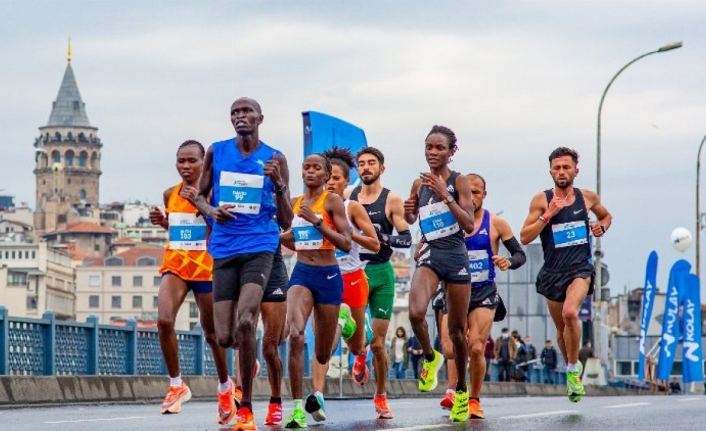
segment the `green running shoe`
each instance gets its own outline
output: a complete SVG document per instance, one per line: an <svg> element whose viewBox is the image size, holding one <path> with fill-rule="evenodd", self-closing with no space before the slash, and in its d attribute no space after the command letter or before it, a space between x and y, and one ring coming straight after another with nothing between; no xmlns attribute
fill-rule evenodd
<svg viewBox="0 0 706 431"><path fill-rule="evenodd" d="M579 402L585 394L585 389L581 379L583 368L581 362L577 362L577 371L573 372L567 370L567 396L571 402Z"/></svg>
<svg viewBox="0 0 706 431"><path fill-rule="evenodd" d="M452 422L464 422L468 419L469 415L469 394L467 390L465 391L456 391L455 394L454 403L450 414L450 418Z"/></svg>
<svg viewBox="0 0 706 431"><path fill-rule="evenodd" d="M423 362L422 369L418 384L418 388L420 392L429 392L435 389L438 384L438 374L443 363L443 356L438 351L434 350L434 361L429 362L425 359Z"/></svg>
<svg viewBox="0 0 706 431"><path fill-rule="evenodd" d="M326 420L325 406L323 395L319 393L312 393L307 396L305 400L305 409L307 413L311 414L312 418L317 422L321 422Z"/></svg>
<svg viewBox="0 0 706 431"><path fill-rule="evenodd" d="M351 315L351 311L349 306L345 304L341 304L339 312L338 324L341 326L341 335L344 340L350 339L354 334L357 328L357 324Z"/></svg>
<svg viewBox="0 0 706 431"><path fill-rule="evenodd" d="M307 428L306 417L304 410L300 408L295 408L292 412L290 416L285 423L285 428L292 429Z"/></svg>

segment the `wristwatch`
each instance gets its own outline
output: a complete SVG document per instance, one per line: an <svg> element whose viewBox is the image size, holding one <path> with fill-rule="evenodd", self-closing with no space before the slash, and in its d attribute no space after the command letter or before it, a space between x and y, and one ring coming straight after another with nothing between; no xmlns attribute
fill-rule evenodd
<svg viewBox="0 0 706 431"><path fill-rule="evenodd" d="M444 203L448 205L451 203L455 201L455 200L454 196L450 194L443 200L443 204Z"/></svg>
<svg viewBox="0 0 706 431"><path fill-rule="evenodd" d="M317 229L319 229L321 226L323 222L323 221L320 217L319 219L316 223L315 222L313 226Z"/></svg>
<svg viewBox="0 0 706 431"><path fill-rule="evenodd" d="M285 193L287 189L287 188L286 184L283 184L282 186L274 190L276 195L279 196L283 196Z"/></svg>

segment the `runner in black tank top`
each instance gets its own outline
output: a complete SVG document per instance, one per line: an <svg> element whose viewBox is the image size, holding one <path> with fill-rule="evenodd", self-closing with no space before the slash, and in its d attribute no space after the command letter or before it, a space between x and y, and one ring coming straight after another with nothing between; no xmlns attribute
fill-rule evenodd
<svg viewBox="0 0 706 431"><path fill-rule="evenodd" d="M464 232L471 233L474 225L472 195L469 182L448 167L449 159L457 149L455 133L446 127L434 126L425 139L425 156L431 172L422 174L413 184L410 196L405 203L405 218L410 224L419 219L425 243L419 254L418 267L413 276L409 299L409 315L413 330L421 345L425 357L419 382L419 391L426 392L433 390L438 384L437 376L443 362L443 356L432 347L426 324L426 313L428 305L440 281L445 281L448 310L448 327L455 355L458 359L455 363L458 376L455 398L450 417L453 422L467 421L469 410L469 401L466 380L466 367L468 356L466 337L466 318L470 297L470 272L464 240Z"/></svg>
<svg viewBox="0 0 706 431"><path fill-rule="evenodd" d="M373 353L376 384L376 390L374 401L377 419L392 419L393 415L388 406L385 389L389 363L385 341L393 308L395 293L395 275L390 259L393 252L392 248L409 248L411 244L411 234L407 223L404 218L404 209L402 199L396 194L381 186L380 177L385 170L383 153L373 147L365 147L356 156L359 176L364 184L351 192L350 198L363 204L376 230L381 247L379 253L366 252L362 249L360 254L361 260L367 261L365 269L369 284L368 305L372 319L372 341L370 345ZM364 379L362 373L365 368L366 356L357 356L353 368L353 377L356 383L362 383Z"/></svg>
<svg viewBox="0 0 706 431"><path fill-rule="evenodd" d="M581 337L581 327L578 318L578 311L586 296L593 292L594 268L591 261L591 244L590 235L601 237L611 225L612 217L595 192L574 187L573 182L578 172L578 154L574 150L560 146L549 155L550 172L555 184L555 189L538 193L533 197L528 215L521 232L521 243L528 244L540 236L545 262L537 277L537 292L546 297L550 313L557 328L557 341L567 366L567 395L570 401L577 402L586 394L581 380L582 366L578 359ZM598 218L598 222L591 223L588 217L589 210Z"/></svg>

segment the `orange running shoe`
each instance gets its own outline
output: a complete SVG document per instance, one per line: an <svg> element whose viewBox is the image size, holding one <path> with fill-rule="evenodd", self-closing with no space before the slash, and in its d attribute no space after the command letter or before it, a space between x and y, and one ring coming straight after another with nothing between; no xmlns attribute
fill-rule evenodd
<svg viewBox="0 0 706 431"><path fill-rule="evenodd" d="M357 355L354 360L354 364L352 368L352 377L355 383L359 385L363 385L369 381L370 371L366 363L367 354L363 355Z"/></svg>
<svg viewBox="0 0 706 431"><path fill-rule="evenodd" d="M447 390L444 398L441 400L440 405L444 410L451 410L453 406L455 397L455 392L452 390Z"/></svg>
<svg viewBox="0 0 706 431"><path fill-rule="evenodd" d="M474 399L470 399L469 402L469 418L474 419L484 419L484 412L481 407L480 402L479 400Z"/></svg>
<svg viewBox="0 0 706 431"><path fill-rule="evenodd" d="M386 395L375 395L374 399L374 403L376 412L376 419L393 419L393 415L388 405Z"/></svg>
<svg viewBox="0 0 706 431"><path fill-rule="evenodd" d="M236 411L240 409L242 398L242 390L241 388L234 385L234 390L233 394L234 402L236 407Z"/></svg>
<svg viewBox="0 0 706 431"><path fill-rule="evenodd" d="M281 425L283 420L282 407L282 403L269 403L267 415L264 424L267 426L277 426Z"/></svg>
<svg viewBox="0 0 706 431"><path fill-rule="evenodd" d="M236 421L233 429L237 431L246 431L257 430L255 422L253 413L249 407L243 407L238 410Z"/></svg>
<svg viewBox="0 0 706 431"><path fill-rule="evenodd" d="M161 409L161 414L178 414L181 410L181 404L190 400L191 398L191 391L183 381L181 386L169 386L168 392L162 404Z"/></svg>
<svg viewBox="0 0 706 431"><path fill-rule="evenodd" d="M218 401L217 422L222 425L225 425L231 422L237 413L237 408L235 402L235 385L232 380L229 379L229 389L225 392L218 392Z"/></svg>

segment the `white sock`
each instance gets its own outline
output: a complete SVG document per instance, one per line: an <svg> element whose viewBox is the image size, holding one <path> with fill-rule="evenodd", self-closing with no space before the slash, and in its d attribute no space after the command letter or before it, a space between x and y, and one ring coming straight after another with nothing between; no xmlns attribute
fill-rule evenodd
<svg viewBox="0 0 706 431"><path fill-rule="evenodd" d="M303 400L299 399L295 399L294 401L293 399L293 406L295 410L297 409L301 410L303 405Z"/></svg>
<svg viewBox="0 0 706 431"><path fill-rule="evenodd" d="M227 381L223 383L219 382L218 385L218 392L222 393L226 393L230 388L230 380L225 380Z"/></svg>
<svg viewBox="0 0 706 431"><path fill-rule="evenodd" d="M170 377L170 386L174 387L178 387L182 385L182 381L181 374L179 376L175 377Z"/></svg>
<svg viewBox="0 0 706 431"><path fill-rule="evenodd" d="M446 393L449 394L455 395L455 390L453 389L448 389L447 388Z"/></svg>
<svg viewBox="0 0 706 431"><path fill-rule="evenodd" d="M317 391L313 394L316 395L317 395L323 398L323 394L319 391Z"/></svg>
<svg viewBox="0 0 706 431"><path fill-rule="evenodd" d="M578 366L575 362L574 364L568 364L567 367L567 372L577 372L578 370Z"/></svg>

